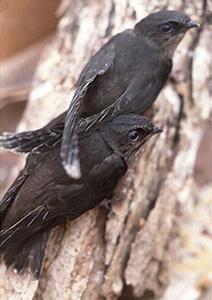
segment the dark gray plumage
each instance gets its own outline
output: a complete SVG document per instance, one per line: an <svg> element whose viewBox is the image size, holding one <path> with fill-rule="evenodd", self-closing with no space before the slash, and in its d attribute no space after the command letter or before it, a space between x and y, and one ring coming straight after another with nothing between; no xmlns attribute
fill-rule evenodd
<svg viewBox="0 0 212 300"><path fill-rule="evenodd" d="M91 128L86 132L79 134L79 150L81 165L82 175L80 179L72 179L67 175L62 166L60 156L60 144L41 153L30 153L28 157L24 168L1 201L1 222L0 241L2 257L8 266L12 265L20 272L29 266L35 278L40 275L42 261L48 236L50 229L68 219L73 220L88 210L96 206L105 198L110 198L117 183L127 170L127 164L130 156L135 151L150 137L154 134L161 131L151 122L146 118L138 115L122 115L104 123L99 123L96 128Z"/></svg>

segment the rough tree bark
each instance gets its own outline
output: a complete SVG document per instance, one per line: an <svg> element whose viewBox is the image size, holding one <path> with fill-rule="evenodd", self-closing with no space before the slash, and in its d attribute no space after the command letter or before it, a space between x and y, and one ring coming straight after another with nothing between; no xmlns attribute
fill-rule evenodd
<svg viewBox="0 0 212 300"><path fill-rule="evenodd" d="M29 275L19 276L1 265L0 272L0 299L69 299L74 300L133 299L133 294L140 299L159 299L169 283L169 268L176 253L173 245L173 241L178 231L182 206L193 201L193 170L202 130L201 124L210 117L209 91L207 87L210 77L209 67L210 55L209 47L210 35L205 0L193 1L173 0L167 1L145 0L141 1L95 0L64 0L59 11L61 17L56 38L44 53L34 81L34 85L24 117L19 128L21 130L39 127L66 109L73 95L75 83L80 72L89 58L111 35L134 25L136 21L153 11L163 8L184 10L202 24L199 31L189 32L175 55L172 77L154 105L154 121L164 129L164 133L152 140L138 156L129 171L116 190L112 210L108 213L103 209L97 208L85 214L77 220L60 227L53 232L49 242L42 279L38 281L32 280Z"/></svg>

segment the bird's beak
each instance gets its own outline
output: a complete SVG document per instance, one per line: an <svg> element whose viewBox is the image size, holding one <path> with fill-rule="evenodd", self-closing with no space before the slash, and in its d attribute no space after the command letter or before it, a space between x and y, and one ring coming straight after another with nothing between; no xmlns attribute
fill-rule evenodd
<svg viewBox="0 0 212 300"><path fill-rule="evenodd" d="M157 127L155 127L153 131L153 134L155 134L163 132L163 130L161 128Z"/></svg>
<svg viewBox="0 0 212 300"><path fill-rule="evenodd" d="M195 27L198 28L199 26L200 25L196 22L191 20L189 21L185 24L186 29L190 29Z"/></svg>

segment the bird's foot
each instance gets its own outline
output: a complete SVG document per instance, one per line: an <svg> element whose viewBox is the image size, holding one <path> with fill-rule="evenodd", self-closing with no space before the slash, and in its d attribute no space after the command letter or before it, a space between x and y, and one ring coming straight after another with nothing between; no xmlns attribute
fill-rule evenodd
<svg viewBox="0 0 212 300"><path fill-rule="evenodd" d="M101 202L100 206L103 207L109 211L112 209L112 200L110 199L105 199Z"/></svg>

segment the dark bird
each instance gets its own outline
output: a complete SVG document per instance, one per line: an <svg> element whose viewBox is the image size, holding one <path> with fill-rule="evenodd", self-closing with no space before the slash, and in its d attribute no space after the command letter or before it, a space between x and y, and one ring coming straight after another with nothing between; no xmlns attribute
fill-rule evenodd
<svg viewBox="0 0 212 300"><path fill-rule="evenodd" d="M31 269L32 273L35 278L39 277L45 249L50 229L59 224L67 220L74 220L82 214L98 205L105 198L110 199L117 183L127 170L130 156L137 150L153 135L162 131L146 118L147 117L131 114L133 115L121 115L109 120L101 122L95 128L93 127L85 132L79 133L79 153L81 164L82 175L80 179L72 179L66 173L62 165L60 157L60 143L41 153L30 153L27 158L26 165L0 202L1 208L1 227L0 236L1 254L3 259L8 267L12 265L18 272L22 272L27 268Z"/></svg>
<svg viewBox="0 0 212 300"><path fill-rule="evenodd" d="M37 132L40 136L42 142L36 144L35 149L45 145L43 134L51 135L46 139L56 142L63 135L62 140L61 153L62 163L67 173L74 178L80 178L81 174L78 153L78 140L77 135L80 127L86 128L91 126L104 118L121 114L134 113L141 114L147 110L152 104L163 87L171 71L172 65L172 57L177 46L188 29L199 26L181 11L161 11L151 14L136 24L134 29L130 30L126 30L112 37L89 61L82 71L77 83L77 88L66 115L62 114L58 119L59 125L56 121L50 126L46 126L43 131ZM12 148L14 143L22 147L21 142L22 137L28 139L28 146L30 143L30 134L19 136L18 140L15 136L11 137L10 135L0 139L0 145ZM65 129L58 133L58 125ZM34 136L31 137L34 144Z"/></svg>
<svg viewBox="0 0 212 300"><path fill-rule="evenodd" d="M108 115L113 115L129 113L136 113L141 114L148 109L156 98L166 81L171 71L172 65L172 56L178 44L182 39L186 31L191 28L198 26L185 14L178 11L161 11L156 13L151 14L136 24L134 30L127 30L111 38L90 60L83 70L77 83L77 89L66 116L61 153L63 164L68 174L74 177L80 177L80 172L77 147L77 134L76 129L80 117L85 118L98 114L93 119L94 123L100 119L104 118Z"/></svg>

